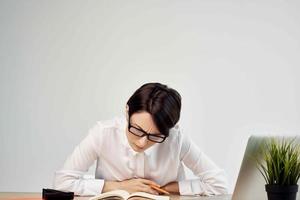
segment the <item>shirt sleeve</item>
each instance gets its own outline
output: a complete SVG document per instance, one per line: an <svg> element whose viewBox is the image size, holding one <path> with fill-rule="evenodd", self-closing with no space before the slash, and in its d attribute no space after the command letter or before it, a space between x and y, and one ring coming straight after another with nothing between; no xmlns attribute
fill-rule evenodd
<svg viewBox="0 0 300 200"><path fill-rule="evenodd" d="M228 193L228 187L227 178L225 174L225 171L216 166L216 165L208 156L204 154L192 140L188 137L183 135L179 132L179 141L181 145L180 156L180 160L199 178L191 180L185 180L179 181L179 191L181 195L201 195L208 196L226 194Z"/></svg>
<svg viewBox="0 0 300 200"><path fill-rule="evenodd" d="M54 177L53 188L58 190L74 192L76 196L77 195L85 196L98 194L102 192L104 181L103 179L87 178L84 175L97 158L98 154L96 149L99 149L101 144L101 140L100 136L102 135L103 129L99 121L94 127L90 129L88 135L77 145L72 153L66 160L62 168L54 173Z"/></svg>

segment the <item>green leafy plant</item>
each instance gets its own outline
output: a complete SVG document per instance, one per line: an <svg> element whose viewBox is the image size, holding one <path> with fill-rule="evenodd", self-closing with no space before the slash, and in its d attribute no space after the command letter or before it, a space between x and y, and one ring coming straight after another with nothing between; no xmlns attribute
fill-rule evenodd
<svg viewBox="0 0 300 200"><path fill-rule="evenodd" d="M267 184L274 185L296 185L300 177L300 148L299 144L295 143L295 139L293 140L289 140L282 138L282 140L277 140L273 138L272 140L266 143L264 147L266 147L262 150L263 156L262 154L263 160L258 162L258 167L265 180Z"/></svg>

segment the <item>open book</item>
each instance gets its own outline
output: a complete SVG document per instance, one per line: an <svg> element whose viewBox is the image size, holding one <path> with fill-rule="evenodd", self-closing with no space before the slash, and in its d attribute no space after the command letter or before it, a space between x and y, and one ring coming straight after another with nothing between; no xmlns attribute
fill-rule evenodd
<svg viewBox="0 0 300 200"><path fill-rule="evenodd" d="M132 198L133 199L143 198L153 200L167 200L171 199L167 196L155 195L143 192L137 192L130 194L127 191L123 190L115 190L113 191L112 191L100 194L89 199L90 200L127 200Z"/></svg>

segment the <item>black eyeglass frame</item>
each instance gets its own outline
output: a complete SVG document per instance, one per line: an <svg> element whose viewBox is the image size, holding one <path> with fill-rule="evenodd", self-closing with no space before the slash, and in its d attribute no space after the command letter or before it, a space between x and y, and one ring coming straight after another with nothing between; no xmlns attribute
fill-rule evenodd
<svg viewBox="0 0 300 200"><path fill-rule="evenodd" d="M136 136L141 137L147 136L147 139L150 141L157 143L163 143L167 137L168 136L163 135L163 136L160 135L150 134L141 129L131 125L129 121L128 124L128 131L132 134ZM142 135L137 135L134 133L130 131L130 128L132 127L142 132L144 134ZM150 136L160 138L163 140L159 142L157 141L152 140L151 141Z"/></svg>

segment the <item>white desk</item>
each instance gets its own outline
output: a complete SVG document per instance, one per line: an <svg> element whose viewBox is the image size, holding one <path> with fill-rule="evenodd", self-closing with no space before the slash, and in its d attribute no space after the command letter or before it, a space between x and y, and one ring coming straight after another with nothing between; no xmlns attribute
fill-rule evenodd
<svg viewBox="0 0 300 200"><path fill-rule="evenodd" d="M27 200L42 200L42 196L41 193L28 193L10 192L0 192L0 200L5 200L16 199L20 198L21 199L23 198ZM218 196L210 197L192 196L185 196L175 195L171 195L171 200L231 200L231 195ZM77 197L77 196L73 199L76 200L87 200L91 197Z"/></svg>

